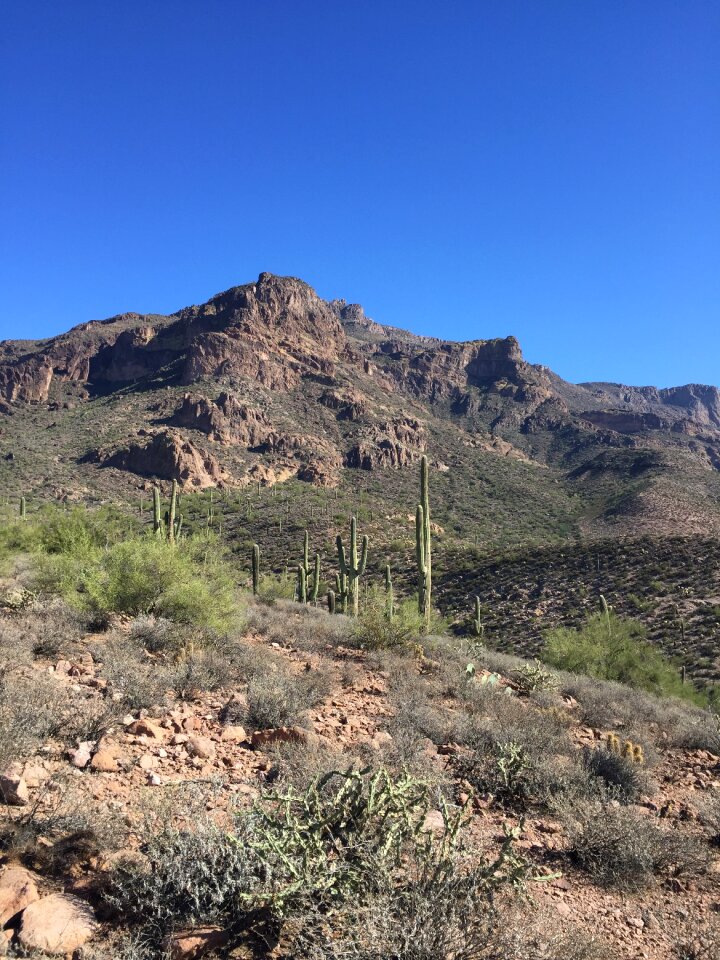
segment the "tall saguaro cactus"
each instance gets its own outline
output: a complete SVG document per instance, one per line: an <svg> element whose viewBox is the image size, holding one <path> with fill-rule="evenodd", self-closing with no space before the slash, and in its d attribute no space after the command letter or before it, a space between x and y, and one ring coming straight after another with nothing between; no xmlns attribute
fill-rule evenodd
<svg viewBox="0 0 720 960"><path fill-rule="evenodd" d="M365 571L369 541L367 535L363 536L360 553L358 555L357 536L357 522L355 516L351 520L349 555L347 555L340 534L336 540L339 566L341 577L345 577L347 581L347 596L351 606L353 616L358 616L359 610L359 581Z"/></svg>
<svg viewBox="0 0 720 960"><path fill-rule="evenodd" d="M178 493L178 483L173 479L167 525L167 538L170 543L174 543L176 536L176 512Z"/></svg>
<svg viewBox="0 0 720 960"><path fill-rule="evenodd" d="M19 511L19 515L21 520L26 520L27 516L26 507L26 500L25 496L21 496L20 500Z"/></svg>
<svg viewBox="0 0 720 960"><path fill-rule="evenodd" d="M313 567L311 569L309 557L310 555L309 534L307 530L304 532L303 551L303 559L299 567L302 567L306 587L304 595L305 599L300 601L305 603L309 602L316 603L320 585L320 572L321 560L319 552L315 554ZM300 600L300 589L298 592ZM300 578L297 583L300 585Z"/></svg>
<svg viewBox="0 0 720 960"><path fill-rule="evenodd" d="M252 552L252 583L253 595L257 595L259 591L260 571L260 549L258 544L254 542Z"/></svg>
<svg viewBox="0 0 720 960"><path fill-rule="evenodd" d="M428 624L431 615L432 593L431 531L430 520L428 468L427 457L423 456L421 460L420 485L420 501L417 506L416 515L416 556L418 572L418 609Z"/></svg>
<svg viewBox="0 0 720 960"><path fill-rule="evenodd" d="M385 580L386 606L386 614L389 620L392 620L394 615L394 594L392 580L392 576L390 564L386 564L384 576Z"/></svg>
<svg viewBox="0 0 720 960"><path fill-rule="evenodd" d="M161 536L163 531L161 512L161 504L160 491L157 486L153 486L153 530L156 536Z"/></svg>

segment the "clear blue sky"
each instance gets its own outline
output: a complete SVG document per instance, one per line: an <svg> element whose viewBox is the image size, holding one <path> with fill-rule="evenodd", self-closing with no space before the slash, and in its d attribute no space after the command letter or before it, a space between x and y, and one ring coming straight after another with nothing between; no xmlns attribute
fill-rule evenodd
<svg viewBox="0 0 720 960"><path fill-rule="evenodd" d="M303 277L323 296L359 301L377 321L456 339L517 335L529 360L546 363L570 380L608 379L636 383L720 382L720 4L713 0L470 0L466 2L302 0L5 0L0 25L0 337L42 336L125 310L167 313L268 271Z"/></svg>

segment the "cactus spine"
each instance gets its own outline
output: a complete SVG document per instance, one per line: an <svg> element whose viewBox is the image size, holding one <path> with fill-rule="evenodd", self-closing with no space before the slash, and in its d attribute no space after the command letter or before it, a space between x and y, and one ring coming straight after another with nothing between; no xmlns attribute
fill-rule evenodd
<svg viewBox="0 0 720 960"><path fill-rule="evenodd" d="M394 616L394 596L391 571L391 567L388 563L385 567L385 581L386 603L386 613L389 620L392 620Z"/></svg>
<svg viewBox="0 0 720 960"><path fill-rule="evenodd" d="M420 501L417 506L416 515L416 556L418 571L418 607L427 625L430 621L432 598L431 528L430 519L428 469L427 456L422 456L421 463Z"/></svg>
<svg viewBox="0 0 720 960"><path fill-rule="evenodd" d="M347 585L346 589L347 599L351 602L352 614L357 617L359 613L359 581L365 571L369 543L367 535L363 536L360 552L358 555L357 536L357 522L355 516L351 520L349 555L345 551L341 535L337 536L336 542L338 555L338 560L341 576L345 578Z"/></svg>
<svg viewBox="0 0 720 960"><path fill-rule="evenodd" d="M255 543L252 550L252 585L253 595L257 595L259 591L260 571L260 550L259 545Z"/></svg>

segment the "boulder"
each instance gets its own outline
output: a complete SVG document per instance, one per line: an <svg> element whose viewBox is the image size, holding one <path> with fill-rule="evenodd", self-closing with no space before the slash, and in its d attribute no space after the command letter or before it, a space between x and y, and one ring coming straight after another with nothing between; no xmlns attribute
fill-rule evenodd
<svg viewBox="0 0 720 960"><path fill-rule="evenodd" d="M0 776L0 801L10 806L23 806L27 804L29 799L29 795L27 785L25 780L20 773L13 770L8 770Z"/></svg>
<svg viewBox="0 0 720 960"><path fill-rule="evenodd" d="M0 929L6 925L13 917L39 898L39 894L33 874L21 867L8 866L0 874Z"/></svg>
<svg viewBox="0 0 720 960"><path fill-rule="evenodd" d="M70 954L89 941L95 932L97 927L92 910L85 902L66 894L53 894L34 901L28 905L22 914L18 937L19 944L26 949L44 951L51 954Z"/></svg>

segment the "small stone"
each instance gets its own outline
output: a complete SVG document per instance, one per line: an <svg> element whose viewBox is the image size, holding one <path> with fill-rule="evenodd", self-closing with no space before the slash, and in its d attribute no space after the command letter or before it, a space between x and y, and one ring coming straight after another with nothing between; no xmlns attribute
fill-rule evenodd
<svg viewBox="0 0 720 960"><path fill-rule="evenodd" d="M138 764L141 769L147 771L152 769L155 765L155 759L152 755L148 754L143 754L139 759Z"/></svg>
<svg viewBox="0 0 720 960"><path fill-rule="evenodd" d="M108 749L101 749L95 753L91 761L91 768L96 771L109 773L118 772L119 768L117 760L113 752Z"/></svg>
<svg viewBox="0 0 720 960"><path fill-rule="evenodd" d="M187 744L187 750L193 756L205 759L209 759L213 757L215 753L215 747L213 743L209 738L198 735L194 735L189 737Z"/></svg>
<svg viewBox="0 0 720 960"><path fill-rule="evenodd" d="M84 741L79 743L78 748L69 752L70 759L73 766L79 769L84 769L90 763L93 749L95 745L95 741Z"/></svg>
<svg viewBox="0 0 720 960"><path fill-rule="evenodd" d="M444 834L446 827L445 820L441 811L439 810L430 810L427 814L423 823L422 831L424 832L436 834Z"/></svg>
<svg viewBox="0 0 720 960"><path fill-rule="evenodd" d="M147 778L147 783L151 786L160 786L162 783L162 779L158 774L154 772L149 772Z"/></svg>
<svg viewBox="0 0 720 960"><path fill-rule="evenodd" d="M245 740L247 736L245 729L239 725L228 725L223 728L220 738L222 741L241 742Z"/></svg>
<svg viewBox="0 0 720 960"><path fill-rule="evenodd" d="M28 949L44 951L53 954L69 954L82 946L95 934L96 926L93 914L87 904L77 898L62 894L54 894L35 901L26 907L22 915L18 938L20 945Z"/></svg>
<svg viewBox="0 0 720 960"><path fill-rule="evenodd" d="M195 960L208 952L217 950L227 944L230 938L229 932L216 927L202 927L174 934L168 944L170 957L174 960Z"/></svg>
<svg viewBox="0 0 720 960"><path fill-rule="evenodd" d="M150 739L157 740L163 740L166 732L160 725L147 718L143 718L136 721L128 727L129 732L139 736L144 736Z"/></svg>

